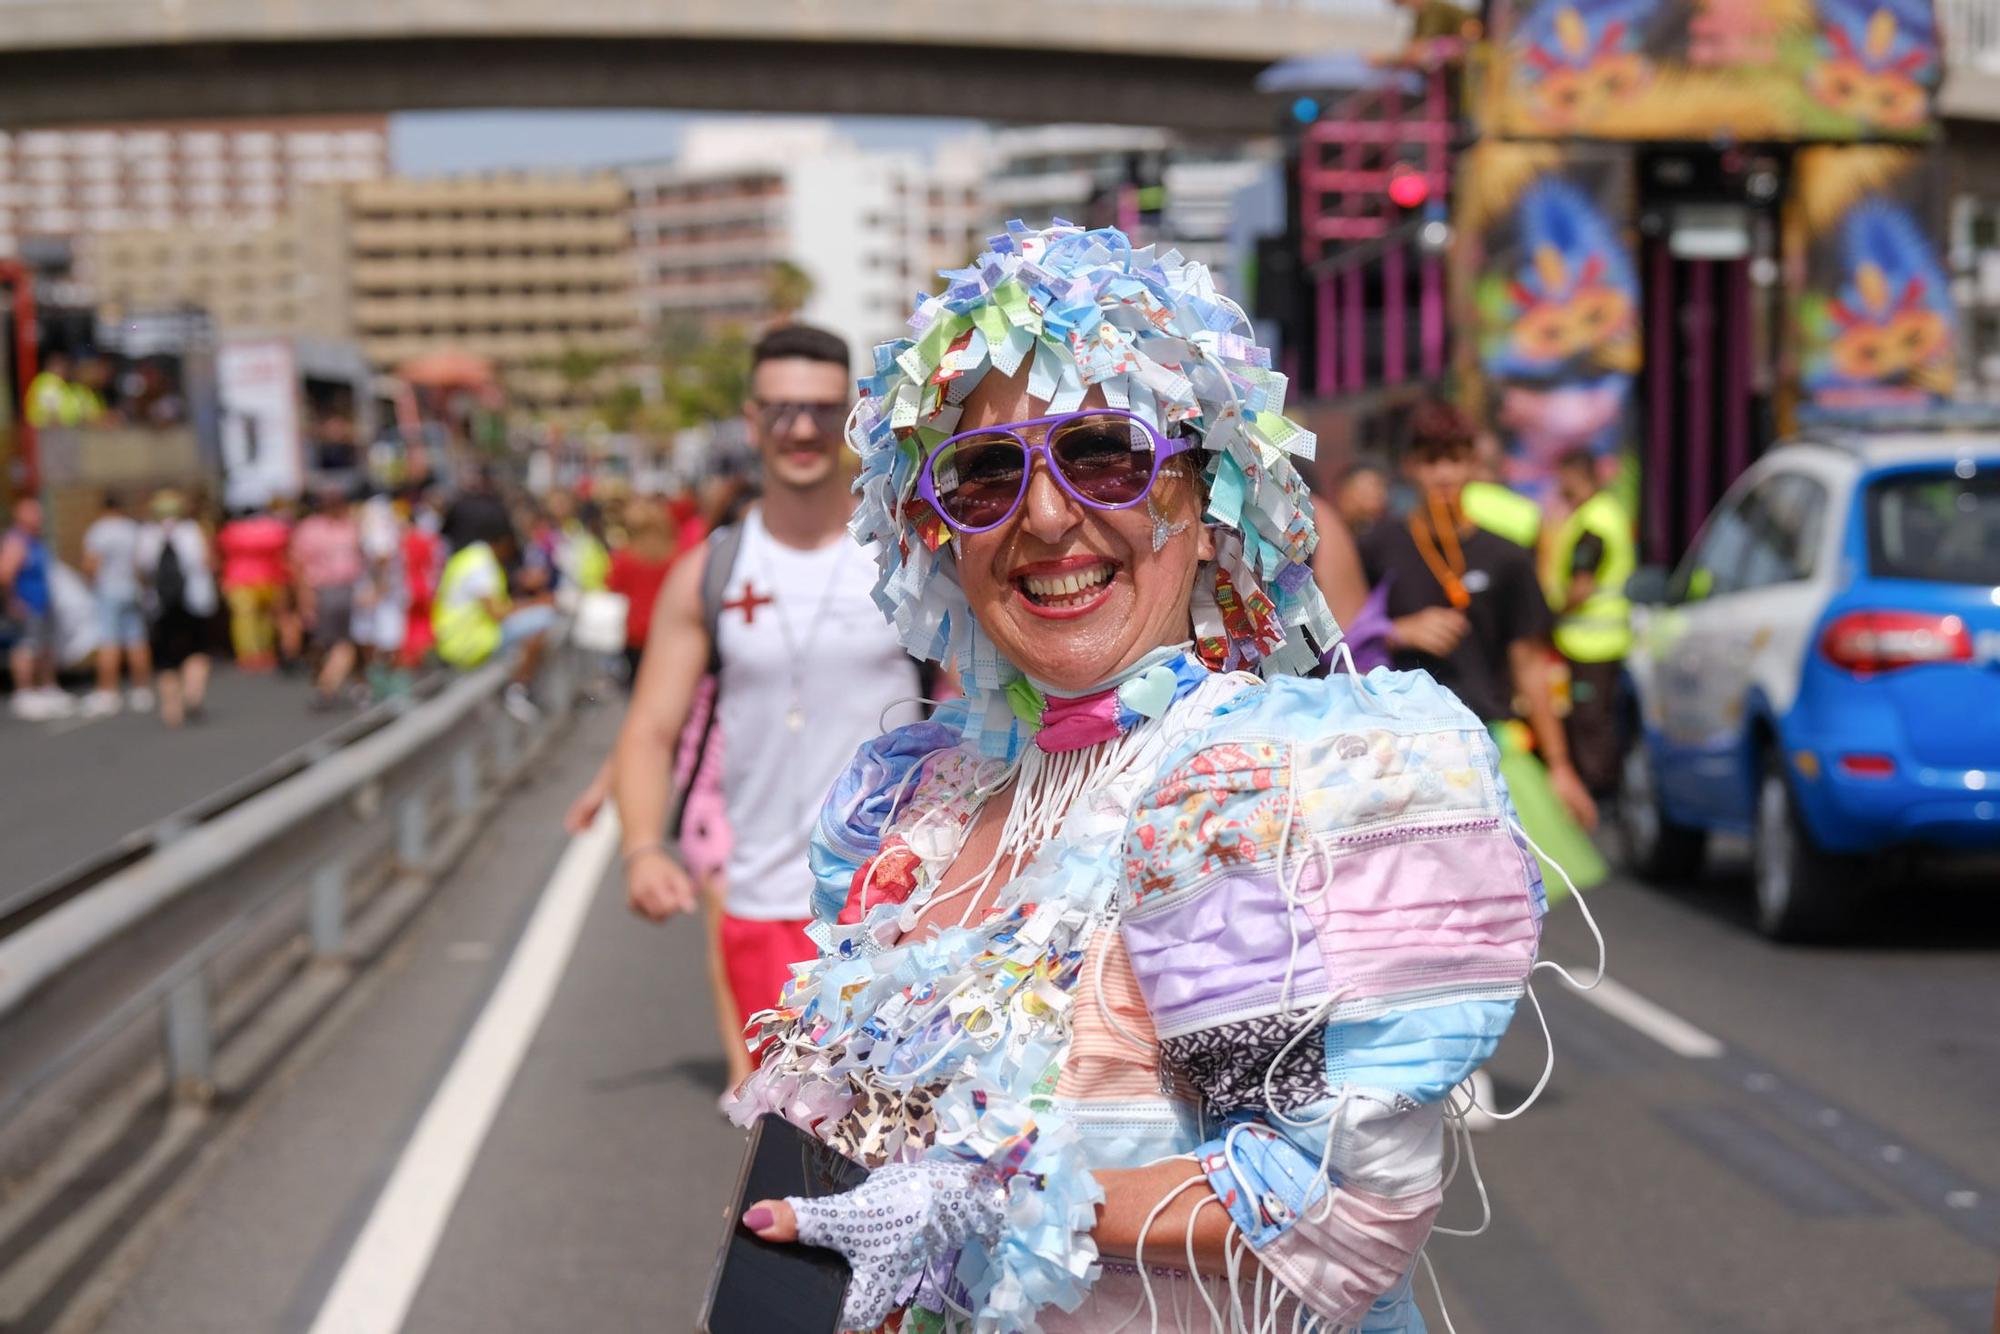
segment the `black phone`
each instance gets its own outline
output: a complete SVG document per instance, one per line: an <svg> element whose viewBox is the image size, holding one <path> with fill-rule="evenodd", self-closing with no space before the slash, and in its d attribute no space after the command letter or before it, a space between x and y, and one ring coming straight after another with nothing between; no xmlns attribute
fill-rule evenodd
<svg viewBox="0 0 2000 1334"><path fill-rule="evenodd" d="M767 1243L739 1223L744 1211L758 1200L838 1194L861 1184L869 1171L779 1117L767 1113L753 1127L734 1202L726 1217L727 1230L698 1327L702 1334L838 1334L840 1313L851 1274L846 1260L835 1251L803 1245Z"/></svg>

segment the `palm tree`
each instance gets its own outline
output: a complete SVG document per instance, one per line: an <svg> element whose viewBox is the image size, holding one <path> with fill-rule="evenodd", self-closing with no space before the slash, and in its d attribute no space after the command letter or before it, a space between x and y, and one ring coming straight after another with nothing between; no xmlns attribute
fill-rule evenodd
<svg viewBox="0 0 2000 1334"><path fill-rule="evenodd" d="M798 265L789 260L781 259L773 264L767 273L765 282L766 298L773 311L777 321L782 322L795 316L811 299L815 286L812 276Z"/></svg>

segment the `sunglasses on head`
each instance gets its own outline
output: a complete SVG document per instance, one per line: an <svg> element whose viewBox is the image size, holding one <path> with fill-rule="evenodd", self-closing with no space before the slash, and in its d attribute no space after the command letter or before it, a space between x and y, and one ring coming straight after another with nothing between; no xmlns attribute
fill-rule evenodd
<svg viewBox="0 0 2000 1334"><path fill-rule="evenodd" d="M817 433L823 436L842 434L850 408L847 402L795 402L758 400L757 405L761 427L768 435L790 431L801 414L810 418Z"/></svg>
<svg viewBox="0 0 2000 1334"><path fill-rule="evenodd" d="M1147 496L1165 460L1195 447L1190 437L1165 438L1145 419L1124 410L1098 408L973 429L950 437L929 452L918 478L918 493L950 527L964 534L983 533L1006 523L1019 508L1027 492L1034 457L1039 454L1054 479L1076 501L1095 510L1119 510L1138 504ZM1044 427L1040 441L1031 444L1023 431Z"/></svg>

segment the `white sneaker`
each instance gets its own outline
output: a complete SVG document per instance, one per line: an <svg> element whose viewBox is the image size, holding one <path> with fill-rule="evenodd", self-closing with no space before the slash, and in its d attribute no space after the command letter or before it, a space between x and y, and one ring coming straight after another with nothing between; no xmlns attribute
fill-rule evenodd
<svg viewBox="0 0 2000 1334"><path fill-rule="evenodd" d="M52 687L39 693L42 699L42 719L60 719L72 716L76 710L77 702L69 693L58 687Z"/></svg>
<svg viewBox="0 0 2000 1334"><path fill-rule="evenodd" d="M123 706L122 697L114 690L94 690L83 698L78 710L81 716L87 718L98 718L110 716L119 712Z"/></svg>
<svg viewBox="0 0 2000 1334"><path fill-rule="evenodd" d="M126 694L126 706L136 712L150 712L156 703L154 693L150 688L142 687L135 687Z"/></svg>
<svg viewBox="0 0 2000 1334"><path fill-rule="evenodd" d="M39 692L32 690L15 690L10 702L10 711L14 717L27 721L39 721L46 716L44 702Z"/></svg>

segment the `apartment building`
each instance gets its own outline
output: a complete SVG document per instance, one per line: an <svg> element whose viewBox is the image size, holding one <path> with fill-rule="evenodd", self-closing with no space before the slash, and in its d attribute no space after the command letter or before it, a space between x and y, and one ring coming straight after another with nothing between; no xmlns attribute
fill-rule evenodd
<svg viewBox="0 0 2000 1334"><path fill-rule="evenodd" d="M337 259L314 264L302 223L311 210L302 205L267 223L241 223L202 227L107 231L91 238L91 290L101 316L114 321L192 308L204 310L222 330L232 334L309 335L340 339L348 334Z"/></svg>
<svg viewBox="0 0 2000 1334"><path fill-rule="evenodd" d="M300 224L299 249L310 271L329 275L328 312L360 344L372 365L383 371L444 347L467 350L496 364L512 404L532 410L581 406L616 379L640 352L642 342L624 181L610 173L505 173L461 178L387 179L357 183L308 201ZM577 371L594 363L597 373L578 379Z"/></svg>
<svg viewBox="0 0 2000 1334"><path fill-rule="evenodd" d="M777 315L773 277L788 263L810 280L811 294L797 315L843 334L857 353L900 333L917 291L934 287L937 268L961 265L976 254L984 234L983 158L973 153L941 154L936 167L915 153L862 150L821 121L752 124L724 121L691 126L678 157L670 162L632 165L621 172L631 192L631 222L639 274L639 302L650 325L680 324L708 332L731 324L754 329Z"/></svg>
<svg viewBox="0 0 2000 1334"><path fill-rule="evenodd" d="M0 254L16 254L25 241L63 241L75 246L81 277L90 281L88 237L118 231L259 227L274 224L311 185L377 179L388 171L387 118L380 115L257 120L158 122L0 132Z"/></svg>

